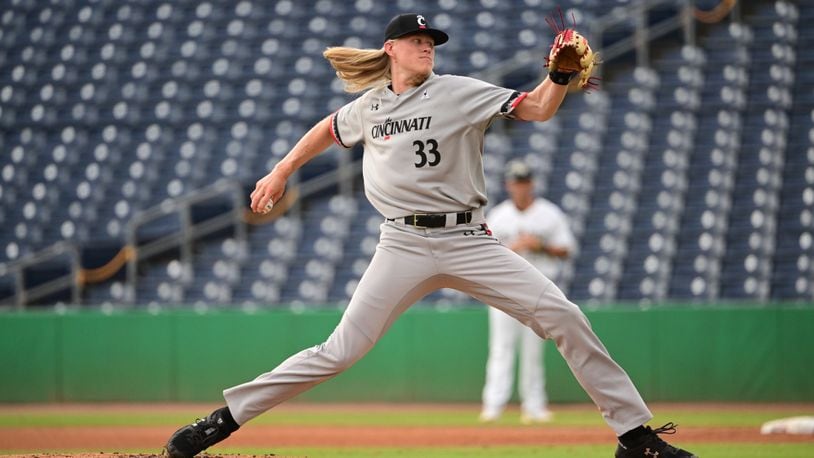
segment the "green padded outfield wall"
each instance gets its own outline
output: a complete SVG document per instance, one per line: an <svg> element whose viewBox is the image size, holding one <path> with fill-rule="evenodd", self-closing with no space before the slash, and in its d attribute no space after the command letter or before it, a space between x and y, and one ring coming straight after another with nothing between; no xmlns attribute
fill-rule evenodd
<svg viewBox="0 0 814 458"><path fill-rule="evenodd" d="M264 311L252 313L224 310L210 312L176 311L154 314L138 311L106 313L88 311L0 313L0 402L101 401L218 401L223 388L246 381L270 369L298 350L322 343L338 322L341 311ZM649 401L814 401L814 308L808 307L737 308L674 307L645 310L616 309L586 312L596 332ZM408 311L369 354L349 370L299 397L314 401L410 401L479 402L487 352L487 314L482 307L447 312L418 308ZM546 347L547 388L552 402L588 401L551 342Z"/></svg>

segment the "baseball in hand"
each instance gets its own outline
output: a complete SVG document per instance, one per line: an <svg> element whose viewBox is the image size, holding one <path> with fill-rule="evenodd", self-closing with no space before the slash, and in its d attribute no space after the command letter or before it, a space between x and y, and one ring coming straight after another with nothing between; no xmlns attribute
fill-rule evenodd
<svg viewBox="0 0 814 458"><path fill-rule="evenodd" d="M262 213L265 214L271 211L273 207L274 204L273 199L269 199L269 200L265 206Z"/></svg>

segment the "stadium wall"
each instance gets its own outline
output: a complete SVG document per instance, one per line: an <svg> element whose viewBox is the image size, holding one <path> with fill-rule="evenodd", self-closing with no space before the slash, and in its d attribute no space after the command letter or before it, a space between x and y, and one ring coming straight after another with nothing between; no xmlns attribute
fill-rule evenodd
<svg viewBox="0 0 814 458"><path fill-rule="evenodd" d="M338 323L341 311L262 311L254 313L226 310L203 313L181 310L154 314L138 311L105 313L89 311L4 313L0 317L0 402L173 401L218 401L222 389L245 381L270 369L296 351L322 342ZM648 401L814 401L814 308L775 307L769 308L662 308L647 310L607 310L586 312L594 328L616 360L626 369ZM480 398L487 352L487 316L483 308L448 311L414 309L406 313L368 355L346 372L300 397L311 401L364 401L477 402ZM547 383L551 402L575 402L588 400L552 344L546 350Z"/></svg>

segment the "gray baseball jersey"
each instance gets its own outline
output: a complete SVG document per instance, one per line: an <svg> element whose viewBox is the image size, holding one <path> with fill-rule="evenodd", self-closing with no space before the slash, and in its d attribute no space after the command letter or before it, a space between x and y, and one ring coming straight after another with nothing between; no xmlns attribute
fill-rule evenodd
<svg viewBox="0 0 814 458"><path fill-rule="evenodd" d="M467 77L448 75L440 76L433 73L423 84L398 95L385 87L369 91L340 109L332 118L332 132L337 143L347 148L359 142L364 144L363 171L366 195L374 207L387 218L395 218L416 213L433 213L461 211L485 206L487 200L482 160L484 131L497 116L511 116L511 111L525 94Z"/></svg>

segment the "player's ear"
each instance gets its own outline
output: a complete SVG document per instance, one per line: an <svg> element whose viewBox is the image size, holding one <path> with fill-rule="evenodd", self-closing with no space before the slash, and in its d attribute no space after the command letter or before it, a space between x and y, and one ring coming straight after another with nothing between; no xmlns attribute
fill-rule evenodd
<svg viewBox="0 0 814 458"><path fill-rule="evenodd" d="M393 55L393 49L395 41L393 40L388 40L384 42L383 48L386 54L392 57Z"/></svg>

